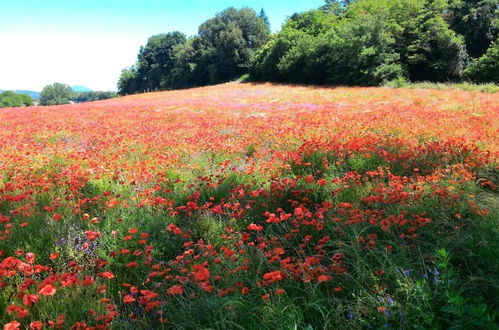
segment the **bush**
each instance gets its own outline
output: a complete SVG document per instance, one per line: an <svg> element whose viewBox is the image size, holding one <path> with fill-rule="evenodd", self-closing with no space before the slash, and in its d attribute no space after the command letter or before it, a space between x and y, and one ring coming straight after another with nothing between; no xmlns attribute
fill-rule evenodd
<svg viewBox="0 0 499 330"><path fill-rule="evenodd" d="M33 101L31 97L29 95L25 94L18 94L14 92L10 91L5 91L1 93L0 94L0 107L18 107L29 106L33 105Z"/></svg>
<svg viewBox="0 0 499 330"><path fill-rule="evenodd" d="M499 84L499 40L495 41L483 56L473 61L466 69L464 73L465 77L475 82L480 82L484 83L489 82Z"/></svg>
<svg viewBox="0 0 499 330"><path fill-rule="evenodd" d="M45 86L40 94L40 105L53 105L66 104L70 102L74 95L72 88L68 85L60 83L53 83L55 84Z"/></svg>

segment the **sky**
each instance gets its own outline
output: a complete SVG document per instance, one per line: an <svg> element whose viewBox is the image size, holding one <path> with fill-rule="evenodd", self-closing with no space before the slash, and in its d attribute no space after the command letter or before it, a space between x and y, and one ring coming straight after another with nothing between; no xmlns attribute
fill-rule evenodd
<svg viewBox="0 0 499 330"><path fill-rule="evenodd" d="M59 82L71 85L82 85L94 90L117 90L116 84L122 69L135 63L140 46L145 44L151 35L178 30L188 35L195 35L199 25L227 7L249 7L258 12L263 8L269 18L273 33L278 31L286 18L292 14L321 6L324 0L0 0L0 90L17 90L21 89L39 91L46 85Z"/></svg>

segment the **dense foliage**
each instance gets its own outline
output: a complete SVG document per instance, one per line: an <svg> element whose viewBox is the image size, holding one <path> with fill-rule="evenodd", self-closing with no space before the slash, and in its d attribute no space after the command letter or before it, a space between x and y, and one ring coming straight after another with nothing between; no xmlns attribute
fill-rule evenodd
<svg viewBox="0 0 499 330"><path fill-rule="evenodd" d="M468 67L465 71L465 76L469 78L470 80L478 82L491 82L499 84L499 39L493 44L492 44L484 55L479 58L474 60Z"/></svg>
<svg viewBox="0 0 499 330"><path fill-rule="evenodd" d="M72 89L69 85L61 83L53 83L53 84L45 86L42 90L40 94L40 105L57 105L66 104L70 102L74 95L74 93Z"/></svg>
<svg viewBox="0 0 499 330"><path fill-rule="evenodd" d="M449 0L450 4L448 10L445 14L446 18L452 29L465 38L466 49L471 57L478 58L482 56L493 42L497 40L499 31L499 0Z"/></svg>
<svg viewBox="0 0 499 330"><path fill-rule="evenodd" d="M320 9L291 16L281 31L274 36L270 42L261 49L255 58L251 72L252 77L259 80L284 81L330 84L363 85L376 85L382 82L401 77L414 81L450 81L460 79L468 58L463 39L451 29L444 15L448 10L448 4L444 1L422 0L358 0L345 7L334 6L334 1Z"/></svg>
<svg viewBox="0 0 499 330"><path fill-rule="evenodd" d="M258 16L250 9L227 9L201 25L197 36L188 38L177 32L152 37L139 54L137 63L132 67L123 71L119 81L120 94L208 85L231 80L249 72L252 80L303 83L343 85L378 85L393 80L452 82L467 80L478 82L495 82L498 78L491 65L494 49L489 49L498 38L499 26L499 0L355 0L349 1L327 0L321 8L291 15L279 32L268 38L269 29L268 20L263 9ZM166 55L160 58L160 49Z"/></svg>
<svg viewBox="0 0 499 330"><path fill-rule="evenodd" d="M106 329L496 329L499 325L499 227L498 162L499 100L496 95L473 91L370 88L339 88L297 87L255 84L226 84L192 90L142 94L93 103L0 110L0 325L8 329Z"/></svg>
<svg viewBox="0 0 499 330"><path fill-rule="evenodd" d="M16 93L12 91L4 91L0 93L0 108L5 107L18 107L29 106L33 105L33 100L29 95L20 93Z"/></svg>
<svg viewBox="0 0 499 330"><path fill-rule="evenodd" d="M77 103L96 101L117 97L119 95L115 92L105 91L91 91L87 92L74 92L72 97L71 100Z"/></svg>
<svg viewBox="0 0 499 330"><path fill-rule="evenodd" d="M265 43L270 32L268 25L268 20L263 12L258 15L252 9L246 8L238 10L234 8L228 8L200 25L198 35L188 39L179 32L175 32L153 36L148 41L147 45L140 50L137 63L131 68L123 70L118 83L118 87L121 94L128 94L146 91L152 91L220 83L236 78L247 72L249 64L254 52Z"/></svg>

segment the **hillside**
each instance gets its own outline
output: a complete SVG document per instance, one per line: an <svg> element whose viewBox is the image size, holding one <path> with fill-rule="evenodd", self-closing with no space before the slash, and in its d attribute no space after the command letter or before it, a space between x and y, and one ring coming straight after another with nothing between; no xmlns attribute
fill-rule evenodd
<svg viewBox="0 0 499 330"><path fill-rule="evenodd" d="M496 94L454 90L367 88L333 88L233 83L194 89L141 94L82 104L0 110L0 323L17 322L23 326L52 322L63 328L99 326L117 329L159 328L184 329L214 328L219 329L299 329L422 328L493 328L499 324L498 304L499 212L498 206L499 100Z"/></svg>

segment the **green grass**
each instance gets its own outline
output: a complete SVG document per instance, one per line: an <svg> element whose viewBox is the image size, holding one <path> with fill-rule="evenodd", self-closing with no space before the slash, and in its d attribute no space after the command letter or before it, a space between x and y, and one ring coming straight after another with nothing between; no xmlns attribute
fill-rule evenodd
<svg viewBox="0 0 499 330"><path fill-rule="evenodd" d="M203 157L198 160L216 179L216 186L199 182L194 174L172 171L163 175L171 181L182 180L174 185L164 183L151 196L171 199L175 207L169 209L165 206L138 206L139 201L129 199L138 192L155 187L151 184L138 187L125 186L105 177L88 181L78 192L89 199L109 192L120 195L129 202L130 207L105 208L105 198L82 209L100 220L98 224L81 221L81 215L72 214L71 200L63 201L57 211L64 216L60 223L54 223L42 208L31 218L14 217L13 222L29 221L29 227L14 229L8 242L17 242L15 247L0 240L0 249L10 256L18 249L36 252L38 260L45 261L59 272L75 272L69 264L73 260L84 269L85 274L93 276L97 283L87 287L73 286L58 289L57 297L42 297L42 302L30 311L34 319L46 320L65 313L68 324L78 321L95 322L88 314L89 309L105 314L106 304L98 300L105 297L121 312L111 324L114 329L362 329L366 328L439 329L495 329L499 323L499 280L499 200L499 194L473 182L453 183L453 190L461 192L456 203L435 196L432 186L448 187L451 174L440 182L422 184L425 194L395 203L363 202L378 186L393 192L393 184L402 184L401 192L412 192L410 181L389 180L385 177L365 178L367 172L389 167L402 178L418 179L410 168L417 166L430 172L436 170L425 163L436 161L430 153L393 164L375 154L369 156L353 155L347 158L336 157L326 152L315 152L304 156L299 164L293 163L278 176L272 179L224 171ZM348 221L359 214L332 208L322 214L327 220L320 232L313 226L303 226L299 231L285 238L295 228L291 222L265 224L264 211L280 209L292 213L299 204L308 209L315 219L324 203L340 204L350 202L357 212L383 211L385 217L426 213L432 222L419 228L415 238L402 237L411 225L402 225L387 232L366 219L347 225ZM280 262L272 262L265 256L275 247L283 247L284 256L305 262L307 256L320 255L321 263L310 266L312 270L341 252L348 272L336 272L331 280L323 282L295 280L289 271L284 280L268 285L256 285L264 274L280 268ZM206 261L212 275L222 277L219 281L209 280L215 288L213 293L204 292L194 283L186 281L184 295L172 296L165 293L174 282L162 277L149 277L151 270L144 252L146 247L138 241L140 233L148 233L147 244L153 246L150 263L159 265L159 269L172 268L171 275L188 277L190 265ZM152 312L137 304L124 304L121 299L128 291L121 283L128 283L159 293L162 304ZM223 202L251 206L241 218L213 212L206 204ZM5 323L13 318L5 311L14 294L14 290L0 290L0 320ZM85 252L80 246L85 230L99 231L101 235L95 248ZM266 229L248 234L252 242L268 244L266 248L243 243L241 234L250 223L262 224ZM342 178L349 173L365 176L360 182L347 181L348 185L330 183L333 178ZM60 194L64 195L65 187L60 187L36 200L41 204L46 204ZM476 170L480 177L497 182L497 171L491 167ZM457 154L442 160L446 168L461 164L463 159ZM200 208L191 212L171 212L194 200ZM187 239L166 230L173 222L189 235ZM7 287L20 285L26 278L20 275L6 279ZM110 270L117 277L112 280L99 279L97 273ZM140 252L138 257L128 254L110 256L121 248ZM477 215L469 202L490 210L487 215ZM223 257L224 247L245 252L231 257ZM140 229L131 240L123 241L130 228ZM267 190L265 195L250 198L249 191ZM47 262L50 251L60 253L60 259ZM98 285L106 285L106 293L94 293ZM168 319L168 323L158 323L158 312ZM318 239L326 236L330 239L319 248ZM129 270L125 265L135 260L139 265ZM235 289L227 295L219 295L218 290ZM241 292L242 285L250 288L248 295ZM246 265L250 267L237 273L233 270ZM328 179L325 185L316 184L322 178ZM183 262L174 262L179 255L184 255ZM369 236L377 236L373 244L369 244ZM280 295L274 294L278 288L286 291ZM108 260L110 264L98 266L102 260ZM192 255L203 255L201 262ZM306 236L314 237L305 245ZM35 293L37 289L31 286L29 292ZM7 210L14 204L1 206ZM308 174L314 181L306 182ZM190 248L194 253L183 254ZM194 243L185 248L186 241ZM268 293L269 300L261 299Z"/></svg>
<svg viewBox="0 0 499 330"><path fill-rule="evenodd" d="M385 83L384 87L393 88L401 88L424 89L428 89L447 90L451 89L458 90L471 91L475 91L487 93L494 93L499 92L499 86L495 84L491 83L485 84L476 84L467 82L455 83L446 83L424 82L414 82L414 83L399 79Z"/></svg>

